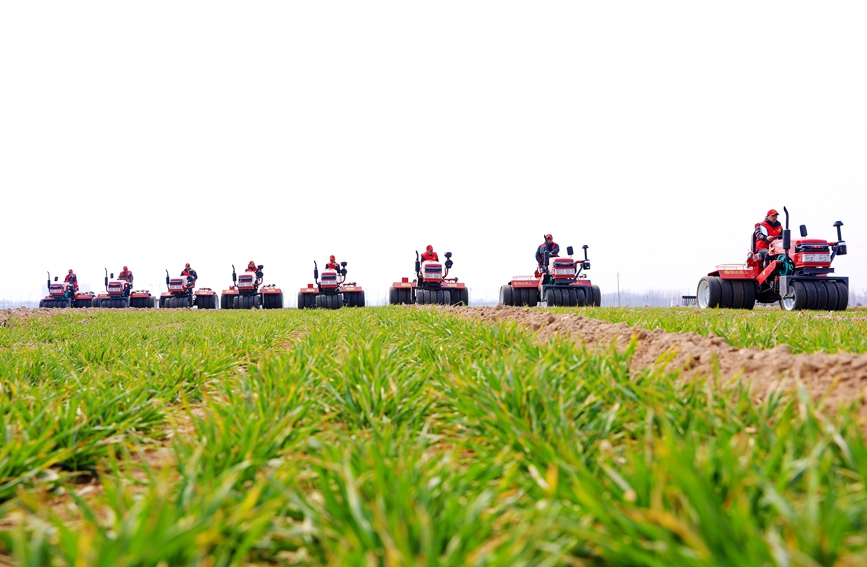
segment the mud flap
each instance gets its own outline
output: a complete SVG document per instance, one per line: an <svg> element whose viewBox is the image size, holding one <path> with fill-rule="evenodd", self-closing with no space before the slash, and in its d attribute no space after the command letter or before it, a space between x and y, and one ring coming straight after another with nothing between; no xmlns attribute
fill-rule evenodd
<svg viewBox="0 0 867 567"><path fill-rule="evenodd" d="M790 289L790 285L789 282L790 276L781 276L778 278L779 284L779 292L780 296L784 299L793 299L793 294Z"/></svg>

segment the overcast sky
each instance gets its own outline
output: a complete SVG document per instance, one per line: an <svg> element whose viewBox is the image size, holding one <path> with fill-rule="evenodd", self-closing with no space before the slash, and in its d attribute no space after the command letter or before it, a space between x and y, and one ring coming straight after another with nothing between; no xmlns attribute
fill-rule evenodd
<svg viewBox="0 0 867 567"><path fill-rule="evenodd" d="M867 285L867 3L664 2L461 2L3 2L0 7L0 298L38 298L48 270L60 276L73 267L82 281L100 290L104 266L117 273L125 263L135 272L137 288L162 286L166 267L175 275L188 260L199 271L199 285L222 289L231 283L231 264L263 263L267 282L280 284L293 306L297 289L312 280L312 264L332 254L348 262L349 276L368 289L369 298L384 297L390 282L411 275L415 252L428 244L454 254L453 274L468 284L474 297L493 299L510 276L534 271L533 251L547 231L563 246L589 244L592 280L607 294L619 283L623 289L676 288L693 293L698 279L717 264L744 262L752 229L769 208L789 207L794 228L805 222L813 237L834 238L833 221L842 220L850 254L834 262L861 294Z"/></svg>

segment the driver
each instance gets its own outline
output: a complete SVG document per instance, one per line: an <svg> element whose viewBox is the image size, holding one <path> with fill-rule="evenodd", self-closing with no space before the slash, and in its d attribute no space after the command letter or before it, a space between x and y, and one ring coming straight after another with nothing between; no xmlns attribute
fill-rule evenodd
<svg viewBox="0 0 867 567"><path fill-rule="evenodd" d="M538 266L541 267L544 258L544 254L546 250L549 252L549 257L553 257L558 256L560 249L559 245L553 241L553 238L551 234L545 234L545 242L538 246L535 256Z"/></svg>
<svg viewBox="0 0 867 567"><path fill-rule="evenodd" d="M439 261L438 255L434 250L433 245L427 245L426 250L421 256L421 261Z"/></svg>
<svg viewBox="0 0 867 567"><path fill-rule="evenodd" d="M73 285L75 291L79 291L79 286L77 281L77 277L73 270L69 269L68 273L65 278L64 281L69 283Z"/></svg>
<svg viewBox="0 0 867 567"><path fill-rule="evenodd" d="M330 255L329 260L325 267L327 269L333 269L337 270L341 269L339 264L336 260L334 255Z"/></svg>
<svg viewBox="0 0 867 567"><path fill-rule="evenodd" d="M181 274L182 277L187 277L188 287L194 288L197 278L197 272L193 269L191 267L190 263L186 263L184 269Z"/></svg>
<svg viewBox="0 0 867 567"><path fill-rule="evenodd" d="M767 213L765 219L756 225L755 232L755 245L756 255L758 259L764 262L768 258L770 244L772 240L779 238L782 232L782 226L778 220L778 212L774 209L770 209ZM766 229L763 232L762 228Z"/></svg>
<svg viewBox="0 0 867 567"><path fill-rule="evenodd" d="M254 261L251 260L248 264L248 265L245 271L248 272L254 272L254 273L258 271L257 267Z"/></svg>
<svg viewBox="0 0 867 567"><path fill-rule="evenodd" d="M131 286L133 283L133 273L129 270L127 266L123 266L123 269L118 276L118 280L127 281Z"/></svg>

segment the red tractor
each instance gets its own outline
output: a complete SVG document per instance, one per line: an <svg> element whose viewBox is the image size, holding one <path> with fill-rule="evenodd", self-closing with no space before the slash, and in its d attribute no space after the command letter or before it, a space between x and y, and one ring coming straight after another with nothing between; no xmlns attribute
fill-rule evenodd
<svg viewBox="0 0 867 567"><path fill-rule="evenodd" d="M52 283L50 273L48 273L47 287L49 292L39 303L39 307L52 308L82 308L92 306L93 299L95 294L92 292L79 292L75 290L75 284L67 281L59 282L57 277L54 278L54 283Z"/></svg>
<svg viewBox="0 0 867 567"><path fill-rule="evenodd" d="M109 274L105 268L106 275L104 282L106 293L94 297L92 307L109 308L156 308L156 297L151 295L148 290L132 290L132 283L125 279L114 279L114 274Z"/></svg>
<svg viewBox="0 0 867 567"><path fill-rule="evenodd" d="M161 294L159 301L159 308L191 308L195 306L199 309L217 309L217 293L209 288L203 288L195 289L195 279L189 275L172 278L166 269L166 283L168 291Z"/></svg>
<svg viewBox="0 0 867 567"><path fill-rule="evenodd" d="M233 284L228 290L222 290L220 305L222 309L282 309L283 305L283 292L273 284L263 285L263 265L258 265L253 272L251 268L237 276L234 264L232 276Z"/></svg>
<svg viewBox="0 0 867 567"><path fill-rule="evenodd" d="M340 262L341 269L326 268L322 272L320 281L318 267L314 260L314 278L315 284L307 284L306 288L301 288L298 294L298 309L305 309L310 308L337 309L344 307L365 307L365 294L363 289L354 282L346 282L346 268L347 262Z"/></svg>
<svg viewBox="0 0 867 567"><path fill-rule="evenodd" d="M545 306L601 306L601 291L598 285L593 285L582 271L590 269L590 263L587 256L588 245L583 245L584 260L575 260L571 257L574 251L572 246L567 247L568 258L553 255L546 249L543 255L543 259L533 276L516 276L507 284L500 287L499 303L510 306L536 306L543 300Z"/></svg>
<svg viewBox="0 0 867 567"><path fill-rule="evenodd" d="M770 304L777 303L785 310L815 310L844 311L848 305L848 277L836 276L831 264L836 256L848 254L846 244L841 235L842 222L838 221L833 224L837 231L837 242L817 239L808 239L806 225L800 225L800 238L792 241L789 226L789 213L784 206L786 218L785 227L780 237L770 241L767 258L763 259L757 254L755 243L755 233L751 234L751 248L745 264L724 264L700 279L697 289L697 302L700 308L717 308L753 309L756 303ZM761 227L762 232L767 236L765 228Z"/></svg>
<svg viewBox="0 0 867 567"><path fill-rule="evenodd" d="M449 278L448 274L453 264L451 251L445 253L446 261L442 263L438 261L420 261L419 254L416 250L416 257L415 266L416 278L411 282L405 277L399 282L395 282L389 291L389 304L393 305L414 303L420 305L436 304L441 305L468 305L469 301L467 286L456 278Z"/></svg>

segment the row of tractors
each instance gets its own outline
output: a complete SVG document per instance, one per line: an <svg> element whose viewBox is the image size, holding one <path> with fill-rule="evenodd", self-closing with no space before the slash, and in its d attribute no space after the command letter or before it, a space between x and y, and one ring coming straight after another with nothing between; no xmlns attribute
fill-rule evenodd
<svg viewBox="0 0 867 567"><path fill-rule="evenodd" d="M788 211L784 206L785 226L779 238L771 240L767 255L757 253L753 233L750 237L750 250L745 264L722 264L699 280L695 300L700 308L753 309L756 304L778 304L785 310L817 310L842 311L848 307L848 278L836 275L830 264L848 251L841 234L842 221L835 222L837 241L808 238L806 226L800 225L800 238L792 239ZM132 283L105 273L105 293L77 293L71 283L48 280L49 295L40 302L40 307L163 308L184 308L223 309L281 309L284 305L283 291L274 284L263 284L263 265L252 266L239 275L233 266L231 287L222 291L218 303L216 291L206 288L195 289L195 281L191 276L170 277L166 271L167 290L158 299L146 290L132 290ZM574 259L572 246L567 247L567 257L552 255L547 250L532 276L516 276L500 288L499 302L509 306L601 306L601 291L585 274L591 268L585 244L582 259ZM451 252L445 252L446 262L422 260L416 251L415 278L404 277L389 288L388 304L451 305L469 305L467 285L449 274L453 263ZM313 282L298 291L298 309L334 309L365 306L365 293L361 286L347 280L346 262L328 266L320 272L314 261Z"/></svg>
<svg viewBox="0 0 867 567"><path fill-rule="evenodd" d="M216 291L206 288L195 289L195 281L192 276L170 277L166 270L166 291L157 298L147 290L133 290L131 283L105 271L105 293L77 292L72 283L48 279L49 295L40 301L40 307L165 308L232 309L282 309L284 305L283 291L275 284L263 284L263 265L251 267L239 274L232 265L232 285L221 293L218 301ZM573 247L567 247L568 259L545 252L543 265L538 266L534 276L516 276L500 289L500 301L507 305L520 306L524 305L577 306L601 304L601 292L582 272L590 268L585 244L583 260L573 260ZM404 277L390 287L388 300L391 305L411 304L428 305L469 305L469 291L466 284L449 275L453 262L451 252L445 252L445 262L422 260L416 251L415 278ZM365 307L365 292L357 283L347 281L347 262L328 266L320 272L314 261L313 282L298 291L297 308L338 309L342 307Z"/></svg>

